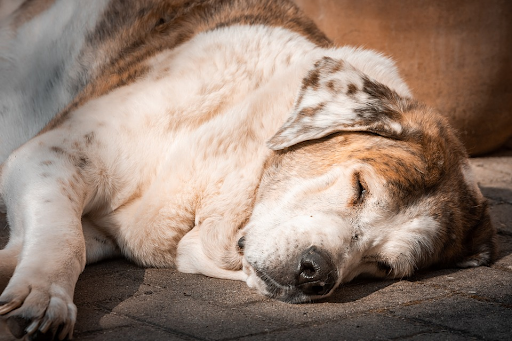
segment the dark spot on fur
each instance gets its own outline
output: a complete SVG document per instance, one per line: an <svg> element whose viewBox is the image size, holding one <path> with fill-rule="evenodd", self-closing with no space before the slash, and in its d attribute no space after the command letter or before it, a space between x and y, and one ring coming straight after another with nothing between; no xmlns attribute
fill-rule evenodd
<svg viewBox="0 0 512 341"><path fill-rule="evenodd" d="M313 117L320 111L325 107L325 103L321 103L314 107L308 107L301 110L298 114L298 118L309 117Z"/></svg>
<svg viewBox="0 0 512 341"><path fill-rule="evenodd" d="M318 88L320 79L320 73L318 69L314 69L314 70L309 71L308 75L303 79L303 83L302 88L304 90L311 88L316 90Z"/></svg>
<svg viewBox="0 0 512 341"><path fill-rule="evenodd" d="M400 96L386 86L380 83L372 81L366 77L363 77L363 92L367 93L370 97L370 101L362 108L356 109L355 111L362 120L363 118L368 122L374 122L378 121L381 125L381 129L390 130L385 126L383 125L382 118L385 117L392 121L399 122L401 118L401 110L397 105L400 101Z"/></svg>
<svg viewBox="0 0 512 341"><path fill-rule="evenodd" d="M60 155L64 155L68 153L63 149L57 146L53 146L49 148L51 149L50 150L55 153Z"/></svg>
<svg viewBox="0 0 512 341"><path fill-rule="evenodd" d="M81 169L84 169L89 163L89 159L87 157L83 156L82 156L78 158L77 157L77 161L76 166Z"/></svg>
<svg viewBox="0 0 512 341"><path fill-rule="evenodd" d="M85 135L84 136L85 141L86 145L86 146L90 146L94 140L95 138L95 133L93 132L91 132Z"/></svg>
<svg viewBox="0 0 512 341"><path fill-rule="evenodd" d="M380 83L372 81L367 77L363 77L363 91L368 94L372 97L382 100L388 100L392 98L394 94L394 91L393 91L388 87Z"/></svg>
<svg viewBox="0 0 512 341"><path fill-rule="evenodd" d="M357 86L351 83L351 84L348 85L347 95L350 96L354 95L357 91Z"/></svg>
<svg viewBox="0 0 512 341"><path fill-rule="evenodd" d="M336 92L335 84L334 80L331 80L326 84L329 90L334 93Z"/></svg>
<svg viewBox="0 0 512 341"><path fill-rule="evenodd" d="M167 23L167 20L166 19L161 17L160 19L159 17L159 19L155 25L155 28L158 28Z"/></svg>
<svg viewBox="0 0 512 341"><path fill-rule="evenodd" d="M335 95L342 92L343 86L339 80L337 79L332 80L328 81L326 85L331 93L334 95Z"/></svg>

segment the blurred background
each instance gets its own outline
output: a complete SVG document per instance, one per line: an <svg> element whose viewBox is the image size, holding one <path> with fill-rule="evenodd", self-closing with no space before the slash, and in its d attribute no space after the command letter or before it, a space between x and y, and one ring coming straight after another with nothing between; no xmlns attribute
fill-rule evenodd
<svg viewBox="0 0 512 341"><path fill-rule="evenodd" d="M417 99L435 108L448 117L454 127L458 129L461 138L472 155L480 155L496 149L505 143L511 146L512 128L512 1L507 0L294 0L336 44L359 46L376 50L395 59L402 75Z"/></svg>

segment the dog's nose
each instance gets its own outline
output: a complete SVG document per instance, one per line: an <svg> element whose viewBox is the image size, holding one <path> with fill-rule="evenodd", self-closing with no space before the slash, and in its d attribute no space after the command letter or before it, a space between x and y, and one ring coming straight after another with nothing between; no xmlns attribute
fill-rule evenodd
<svg viewBox="0 0 512 341"><path fill-rule="evenodd" d="M336 268L329 256L323 251L316 246L312 246L303 253L300 258L299 265L296 276L296 287L300 289L305 295L326 295L334 286L337 279L337 273Z"/></svg>

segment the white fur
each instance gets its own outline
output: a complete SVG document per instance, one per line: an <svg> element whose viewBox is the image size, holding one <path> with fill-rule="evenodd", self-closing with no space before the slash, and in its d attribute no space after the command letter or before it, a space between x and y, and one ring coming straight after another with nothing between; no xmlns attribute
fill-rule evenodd
<svg viewBox="0 0 512 341"><path fill-rule="evenodd" d="M362 164L340 164L329 172L316 178L306 179L291 179L281 187L289 189L285 195L260 201L255 207L250 221L245 230L247 239L252 241L246 245L245 254L244 270L248 276L247 282L250 286L266 292L266 285L252 268L263 266L278 269L296 254L297 250L304 250L315 244L330 252L339 275L338 284L348 282L358 275L365 274L379 276L375 258L365 265L365 257L377 255L386 255L395 266L393 276L402 277L412 274L417 265L414 260L420 260L432 253L432 242L439 230L439 224L430 217L425 215L425 207L420 207L423 203L405 209L398 215L388 212L386 200L394 200L386 197L385 179L381 179L369 168ZM353 194L352 173L362 171L372 195L357 214L349 202ZM352 240L357 235L357 241Z"/></svg>
<svg viewBox="0 0 512 341"><path fill-rule="evenodd" d="M93 262L120 253L139 264L158 267L175 266L182 271L246 281L266 292L251 267L260 262L285 260L287 248L280 245L280 237L306 244L316 243L335 251L337 264L342 264L340 282L358 275L349 265L364 257L363 248L347 249L354 232L345 218L327 212L334 207L344 207L352 190L349 180L356 165L341 165L314 179L291 179L287 194L275 201L260 203L252 210L264 163L272 152L264 145L289 117L304 77L316 61L327 55L347 61L355 67L336 76L347 82L360 82L361 71L405 95L410 95L391 61L373 52L350 48L320 49L300 35L284 29L259 26L233 26L201 34L171 51L164 51L148 60L150 72L136 82L89 101L74 111L54 129L34 137L40 129L76 95L69 84L95 73L94 55L81 55L92 73L84 76L77 58L83 46L85 31L96 23L106 1L58 3L15 32L3 21L0 33L0 101L4 115L0 116L0 162L6 160L1 169L0 189L12 231L7 251L22 248L14 274L0 298L0 316L15 310L19 314L35 317L28 331L43 330L65 323L64 336L71 335L77 312L72 300L75 283L86 262ZM362 243L374 243L373 248L388 248L397 253L414 252L424 244L420 222L427 222L425 229L433 229L433 222L412 213L399 231L397 240L379 242L368 230ZM247 234L257 240L246 249L243 273L239 265L226 266L226 256L248 216ZM342 111L349 121L356 102L348 102L346 111L340 103L333 102L329 110ZM384 230L384 219L377 214L362 225L383 224L376 231ZM54 68L62 70L50 88L44 88ZM306 95L306 104L325 98L325 93ZM408 250L410 231L420 237L418 243ZM324 126L330 122L318 120L315 125ZM169 245L177 249L174 256ZM311 216L310 209L320 212ZM63 39L55 39L64 31Z"/></svg>
<svg viewBox="0 0 512 341"><path fill-rule="evenodd" d="M96 0L84 6L78 1L68 1L65 6L54 5L26 24L15 30L10 19L5 19L0 24L0 164L4 161L12 151L39 132L57 112L63 109L77 94L74 90L75 84L84 81L85 74L92 71L93 67L84 60L77 64L77 58L83 46L86 31L93 27L106 4L107 0Z"/></svg>

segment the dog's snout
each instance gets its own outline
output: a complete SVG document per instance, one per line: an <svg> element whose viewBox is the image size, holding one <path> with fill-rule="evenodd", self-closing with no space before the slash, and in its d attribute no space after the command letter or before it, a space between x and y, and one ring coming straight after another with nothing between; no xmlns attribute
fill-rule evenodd
<svg viewBox="0 0 512 341"><path fill-rule="evenodd" d="M315 246L309 248L301 255L297 272L296 281L296 285L305 295L326 295L334 286L337 279L336 268L329 256L324 252Z"/></svg>

